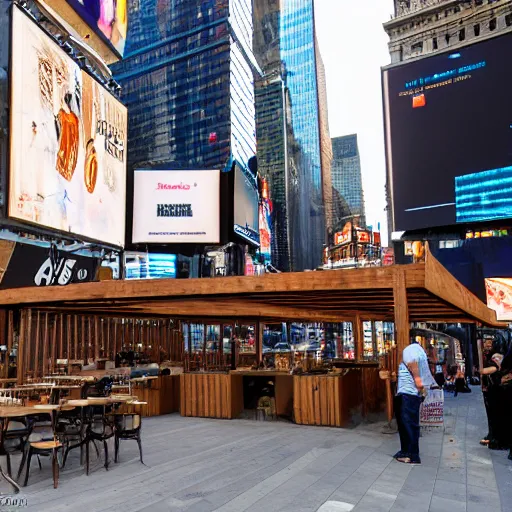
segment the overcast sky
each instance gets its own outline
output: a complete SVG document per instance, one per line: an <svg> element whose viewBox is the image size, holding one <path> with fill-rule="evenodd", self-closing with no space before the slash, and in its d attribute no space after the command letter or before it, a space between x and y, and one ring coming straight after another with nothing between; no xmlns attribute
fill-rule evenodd
<svg viewBox="0 0 512 512"><path fill-rule="evenodd" d="M393 0L315 0L315 20L320 49L326 70L327 82L330 132L332 138L357 132L361 159L366 208L367 223L375 225L380 221L384 239L387 234L387 225L385 207L385 165L380 66L390 63L387 44L388 38L382 27L382 23L388 20L393 12Z"/></svg>

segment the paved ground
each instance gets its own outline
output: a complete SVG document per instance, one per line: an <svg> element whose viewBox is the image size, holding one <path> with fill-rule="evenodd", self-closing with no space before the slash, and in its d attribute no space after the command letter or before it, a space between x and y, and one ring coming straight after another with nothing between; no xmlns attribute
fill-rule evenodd
<svg viewBox="0 0 512 512"><path fill-rule="evenodd" d="M139 464L135 442L127 441L121 443L121 461L106 472L98 459L90 476L86 477L76 454L62 474L58 490L52 488L49 460L43 460L43 471L34 466L25 494L29 504L28 510L59 512L139 511L150 512L172 511L203 512L218 510L224 512L283 512L338 511L370 512L391 511L512 512L512 463L507 461L505 452L492 452L477 443L486 430L481 394L477 388L471 395L447 398L445 431L425 433L421 440L422 467L409 467L390 458L398 449L398 436L381 434L383 424L372 424L348 430L298 426L283 422L227 421L192 419L174 415L144 420L143 439L146 466Z"/></svg>

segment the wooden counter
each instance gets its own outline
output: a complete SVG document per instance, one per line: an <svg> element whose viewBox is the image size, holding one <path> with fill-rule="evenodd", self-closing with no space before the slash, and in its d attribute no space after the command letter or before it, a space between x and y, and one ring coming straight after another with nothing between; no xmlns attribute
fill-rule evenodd
<svg viewBox="0 0 512 512"><path fill-rule="evenodd" d="M353 368L343 375L316 375L294 376L293 385L293 402L294 420L297 424L340 427L345 427L359 423L373 414L377 415L383 411L385 406L385 385L378 377L378 368Z"/></svg>
<svg viewBox="0 0 512 512"><path fill-rule="evenodd" d="M239 375L233 375L225 373L185 373L180 375L180 412L182 416L228 419L236 418L243 411L243 377Z"/></svg>
<svg viewBox="0 0 512 512"><path fill-rule="evenodd" d="M137 396L139 401L147 402L147 405L141 405L142 416L148 417L168 414L179 411L180 407L180 375L164 375L152 379L148 379L132 382L132 395Z"/></svg>

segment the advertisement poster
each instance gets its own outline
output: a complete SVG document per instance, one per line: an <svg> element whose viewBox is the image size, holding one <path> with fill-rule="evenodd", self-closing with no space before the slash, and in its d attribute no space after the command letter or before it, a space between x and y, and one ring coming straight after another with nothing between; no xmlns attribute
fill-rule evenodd
<svg viewBox="0 0 512 512"><path fill-rule="evenodd" d="M123 57L127 33L127 0L66 0L72 7L91 28L109 42L119 55Z"/></svg>
<svg viewBox="0 0 512 512"><path fill-rule="evenodd" d="M68 284L94 281L100 260L96 258L83 256L63 251L59 251L56 258L52 259L49 248L26 244L16 243L14 250L0 284L0 289L17 288L35 286L67 285Z"/></svg>
<svg viewBox="0 0 512 512"><path fill-rule="evenodd" d="M237 164L234 171L235 175L234 179L235 183L234 188L234 230L236 234L252 244L258 247L260 243L259 228L259 197L256 180L255 178L246 174Z"/></svg>
<svg viewBox="0 0 512 512"><path fill-rule="evenodd" d="M496 312L498 321L512 321L512 279L506 278L491 278L489 279L485 279L487 302L487 306Z"/></svg>
<svg viewBox="0 0 512 512"><path fill-rule="evenodd" d="M132 243L206 243L215 244L220 242L220 172L216 170L187 171L177 170L135 170L134 179L133 228Z"/></svg>
<svg viewBox="0 0 512 512"><path fill-rule="evenodd" d="M125 228L127 110L118 100L81 69L61 48L21 11L13 9L11 135L11 155L9 201L9 216L41 226L74 234L118 246L124 246Z"/></svg>
<svg viewBox="0 0 512 512"><path fill-rule="evenodd" d="M268 181L264 179L262 181L262 200L259 209L259 222L260 244L260 253L265 262L269 263L271 260L271 245L272 239L271 224L272 204L269 198Z"/></svg>

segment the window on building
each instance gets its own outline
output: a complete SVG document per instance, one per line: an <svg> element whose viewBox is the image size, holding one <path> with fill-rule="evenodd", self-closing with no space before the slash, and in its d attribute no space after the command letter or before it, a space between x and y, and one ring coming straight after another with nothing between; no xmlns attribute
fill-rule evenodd
<svg viewBox="0 0 512 512"><path fill-rule="evenodd" d="M449 45L450 41L450 36L451 35L447 34L446 33L445 38L447 45Z"/></svg>
<svg viewBox="0 0 512 512"><path fill-rule="evenodd" d="M433 49L436 50L438 49L438 42L437 37L434 37L433 40Z"/></svg>
<svg viewBox="0 0 512 512"><path fill-rule="evenodd" d="M474 24L474 33L475 37L478 37L480 34L480 24L476 24L475 26Z"/></svg>
<svg viewBox="0 0 512 512"><path fill-rule="evenodd" d="M509 14L505 16L505 22L507 27L511 26L512 24L512 14Z"/></svg>
<svg viewBox="0 0 512 512"><path fill-rule="evenodd" d="M422 52L423 50L423 42L419 42L414 44L411 46L411 52Z"/></svg>
<svg viewBox="0 0 512 512"><path fill-rule="evenodd" d="M459 41L464 41L466 36L465 32L465 28L462 28L459 32Z"/></svg>
<svg viewBox="0 0 512 512"><path fill-rule="evenodd" d="M491 31L495 30L497 25L496 18L492 18L489 23L489 27L490 31Z"/></svg>

